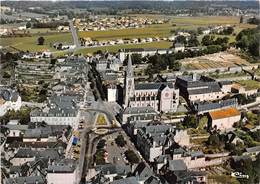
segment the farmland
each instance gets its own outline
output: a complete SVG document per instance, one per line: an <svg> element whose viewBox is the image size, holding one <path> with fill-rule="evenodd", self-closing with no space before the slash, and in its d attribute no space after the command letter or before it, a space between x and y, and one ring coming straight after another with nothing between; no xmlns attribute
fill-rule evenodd
<svg viewBox="0 0 260 184"><path fill-rule="evenodd" d="M247 90L249 90L260 89L260 82L253 80L242 80L238 81L235 81L242 86Z"/></svg>
<svg viewBox="0 0 260 184"><path fill-rule="evenodd" d="M185 59L181 60L180 61L185 69L194 70L198 70L216 68L225 68L239 66L247 66L251 64L246 61L238 56L226 52L222 52L220 53L212 54L210 55L192 58Z"/></svg>
<svg viewBox="0 0 260 184"><path fill-rule="evenodd" d="M5 47L6 46L11 46L16 48L17 49L27 51L25 50L34 51L41 51L47 49L54 51L55 49L50 46L51 43L60 42L64 42L71 43L72 41L72 37L70 33L54 33L56 34L52 34L44 36L43 36L45 39L44 45L37 45L37 40L39 36L23 37L18 37L0 38L0 40L1 46Z"/></svg>

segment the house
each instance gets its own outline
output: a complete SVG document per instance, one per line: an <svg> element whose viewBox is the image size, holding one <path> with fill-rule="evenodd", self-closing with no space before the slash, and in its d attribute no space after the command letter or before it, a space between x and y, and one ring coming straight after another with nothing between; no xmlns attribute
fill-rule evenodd
<svg viewBox="0 0 260 184"><path fill-rule="evenodd" d="M4 127L8 129L9 131L9 135L8 133L7 137L21 137L28 128L28 125L22 125L18 124L18 121L10 121L8 124L3 126Z"/></svg>
<svg viewBox="0 0 260 184"><path fill-rule="evenodd" d="M78 101L79 99L75 96L71 96L66 95L62 96L53 96L48 98L48 103L46 107L42 109L36 109L31 112L30 117L31 122L40 122L44 121L45 122L49 125L69 125L73 127L77 127L79 120L80 115L79 112Z"/></svg>
<svg viewBox="0 0 260 184"><path fill-rule="evenodd" d="M186 100L186 101L190 103L198 101L205 101L220 100L224 95L225 97L226 93L222 92L221 88L218 83L218 82L210 80L201 76L202 77L197 77L196 73L191 76L178 76L176 80L176 84L179 89L180 89L180 93Z"/></svg>
<svg viewBox="0 0 260 184"><path fill-rule="evenodd" d="M137 179L140 184L144 184L146 180L147 180L151 177L154 176L154 173L152 169L147 166L146 165L144 162L142 162L138 164L133 173L134 177L135 175Z"/></svg>
<svg viewBox="0 0 260 184"><path fill-rule="evenodd" d="M126 178L126 177L130 172L131 174L131 169L129 165L106 164L104 165L100 165L96 166L96 169L97 175L101 175L107 182L113 182L115 179L115 177L119 177Z"/></svg>
<svg viewBox="0 0 260 184"><path fill-rule="evenodd" d="M162 169L164 170L163 173L164 173L163 178L170 184L193 183L204 184L208 183L207 182L207 175L206 173L201 171L191 170L188 169L186 164L183 160L179 159L180 160L169 160L168 164Z"/></svg>
<svg viewBox="0 0 260 184"><path fill-rule="evenodd" d="M243 155L247 155L250 156L254 161L256 158L256 157L260 152L260 146L254 146L256 147L252 147L246 148L246 152L243 153Z"/></svg>
<svg viewBox="0 0 260 184"><path fill-rule="evenodd" d="M46 179L48 184L75 184L77 180L75 179L77 178L76 171L76 161L71 159L64 159L62 160L53 162L53 163L48 166L47 171Z"/></svg>
<svg viewBox="0 0 260 184"><path fill-rule="evenodd" d="M1 86L0 87L0 116L2 116L9 110L13 110L17 111L21 108L22 104L22 102L21 98L19 94L16 90L7 87Z"/></svg>
<svg viewBox="0 0 260 184"><path fill-rule="evenodd" d="M183 52L185 49L185 47L183 43L175 43L174 46L174 51L175 53L179 52Z"/></svg>
<svg viewBox="0 0 260 184"><path fill-rule="evenodd" d="M168 54L172 53L172 50L168 49L163 49L147 48L130 48L128 49L124 49L120 50L119 57L120 60L123 61L127 58L128 55L135 54L139 54L142 56L140 57L152 56L158 53L159 54L163 54L170 53ZM144 39L141 40L142 42L146 42L146 40Z"/></svg>
<svg viewBox="0 0 260 184"><path fill-rule="evenodd" d="M215 102L207 102L209 101L201 102L196 102L192 103L192 107L193 111L194 111L198 114L204 114L209 112L226 108L231 107L237 107L238 105L237 99L235 98L231 98L233 99L222 100Z"/></svg>
<svg viewBox="0 0 260 184"><path fill-rule="evenodd" d="M140 184L137 179L137 178L133 176L131 177L124 178L122 179L116 180L110 183L111 184Z"/></svg>
<svg viewBox="0 0 260 184"><path fill-rule="evenodd" d="M152 107L148 106L149 107L128 107L123 111L122 118L122 123L124 124L128 122L135 121L139 121L144 122L154 120L158 114Z"/></svg>
<svg viewBox="0 0 260 184"><path fill-rule="evenodd" d="M42 176L24 176L26 177L21 177L9 178L5 179L3 183L6 184L45 184L45 182Z"/></svg>
<svg viewBox="0 0 260 184"><path fill-rule="evenodd" d="M110 102L117 102L118 100L118 91L117 86L113 84L109 84L106 89L107 89L107 101Z"/></svg>
<svg viewBox="0 0 260 184"><path fill-rule="evenodd" d="M233 107L229 107L231 108L227 108L215 111L209 112L209 116L208 127L210 128L214 128L219 129L222 131L224 131L232 128L234 124L240 120L241 116L240 112L235 108Z"/></svg>
<svg viewBox="0 0 260 184"><path fill-rule="evenodd" d="M137 148L138 148L140 152L146 160L153 163L158 156L162 155L163 151L168 148L174 143L174 139L171 139L172 134L174 131L174 127L170 125L151 125L137 130L136 141Z"/></svg>
<svg viewBox="0 0 260 184"><path fill-rule="evenodd" d="M14 156L10 161L14 166L17 166L25 164L25 163L35 161L39 159L45 159L53 161L60 158L63 151L61 149L54 148L50 148L38 151L34 150L33 150L30 148L19 148L17 152L16 152Z"/></svg>
<svg viewBox="0 0 260 184"><path fill-rule="evenodd" d="M235 133L231 131L227 133L226 136L226 142L229 143L236 144L234 145L240 144L244 144L244 141L235 134Z"/></svg>

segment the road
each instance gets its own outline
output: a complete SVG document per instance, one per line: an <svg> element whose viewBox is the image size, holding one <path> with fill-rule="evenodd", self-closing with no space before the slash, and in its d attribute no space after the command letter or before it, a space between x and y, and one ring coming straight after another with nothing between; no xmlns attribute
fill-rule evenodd
<svg viewBox="0 0 260 184"><path fill-rule="evenodd" d="M72 32L73 41L75 46L74 51L76 51L80 46L80 45L78 37L77 32L73 24L73 21L70 21L69 23L71 34Z"/></svg>

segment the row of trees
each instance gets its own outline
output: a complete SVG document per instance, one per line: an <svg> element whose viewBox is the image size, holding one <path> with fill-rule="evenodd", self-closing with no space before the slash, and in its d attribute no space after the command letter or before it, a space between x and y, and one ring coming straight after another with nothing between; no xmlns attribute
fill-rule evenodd
<svg viewBox="0 0 260 184"><path fill-rule="evenodd" d="M202 40L201 44L205 46L214 45L227 45L229 41L229 38L227 37L217 37L217 39L215 35L205 35L202 39Z"/></svg>
<svg viewBox="0 0 260 184"><path fill-rule="evenodd" d="M51 22L44 23L38 22L30 23L32 22L27 22L26 27L29 28L46 28L55 29L59 26L69 26L69 22L55 21Z"/></svg>

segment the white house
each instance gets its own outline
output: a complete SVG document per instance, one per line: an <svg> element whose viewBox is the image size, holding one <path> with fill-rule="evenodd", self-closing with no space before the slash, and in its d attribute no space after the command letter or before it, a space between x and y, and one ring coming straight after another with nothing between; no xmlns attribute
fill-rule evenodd
<svg viewBox="0 0 260 184"><path fill-rule="evenodd" d="M18 92L9 88L4 87L0 87L0 116L2 116L9 110L13 110L17 111L21 108L22 104L22 102L21 98L18 93Z"/></svg>
<svg viewBox="0 0 260 184"><path fill-rule="evenodd" d="M233 127L234 123L239 121L241 117L241 115L239 111L235 108L234 107L230 107L230 108L223 109L215 111L209 112L209 122L208 126L213 128L215 127L223 131L227 130Z"/></svg>

